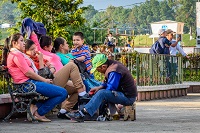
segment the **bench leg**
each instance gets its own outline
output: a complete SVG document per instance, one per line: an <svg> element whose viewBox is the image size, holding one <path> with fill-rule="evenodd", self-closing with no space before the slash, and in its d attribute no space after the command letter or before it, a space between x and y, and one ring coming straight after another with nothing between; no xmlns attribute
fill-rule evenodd
<svg viewBox="0 0 200 133"><path fill-rule="evenodd" d="M4 119L4 121L8 121L13 114L17 112L15 103L13 103L13 106L11 111Z"/></svg>

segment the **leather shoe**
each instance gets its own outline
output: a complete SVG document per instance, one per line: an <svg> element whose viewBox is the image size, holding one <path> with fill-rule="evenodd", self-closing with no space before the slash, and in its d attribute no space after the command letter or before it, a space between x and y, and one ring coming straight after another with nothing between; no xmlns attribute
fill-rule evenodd
<svg viewBox="0 0 200 133"><path fill-rule="evenodd" d="M41 122L51 122L51 120L46 118L39 118L36 116L34 116L36 120L37 120Z"/></svg>
<svg viewBox="0 0 200 133"><path fill-rule="evenodd" d="M78 112L70 112L66 114L67 116L73 120L74 120L78 122L84 122L84 117L85 115L80 111L76 111Z"/></svg>
<svg viewBox="0 0 200 133"><path fill-rule="evenodd" d="M57 117L61 119L66 119L70 120L69 116L68 118L66 114L67 113L69 112L63 113L58 112Z"/></svg>

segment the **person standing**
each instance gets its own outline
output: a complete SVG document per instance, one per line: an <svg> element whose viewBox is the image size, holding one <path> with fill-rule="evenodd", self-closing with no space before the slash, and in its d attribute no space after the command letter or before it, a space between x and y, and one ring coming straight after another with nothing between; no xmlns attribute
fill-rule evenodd
<svg viewBox="0 0 200 133"><path fill-rule="evenodd" d="M189 58L182 48L178 43L175 47L171 47L171 45L169 49L170 51L170 55L172 55L176 56L178 50L181 54L181 55L187 58ZM170 29L169 29L166 31L167 35L168 36L166 36L169 41L173 44L175 44L177 41L177 44L179 40L180 42L180 38L178 38L178 41L174 40L173 39L173 35L176 33Z"/></svg>

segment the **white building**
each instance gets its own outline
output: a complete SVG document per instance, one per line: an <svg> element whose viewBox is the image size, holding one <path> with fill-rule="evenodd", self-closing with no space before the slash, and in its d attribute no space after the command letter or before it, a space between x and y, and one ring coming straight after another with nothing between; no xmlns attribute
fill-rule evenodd
<svg viewBox="0 0 200 133"><path fill-rule="evenodd" d="M10 28L11 26L11 24L5 23L3 24L2 25L1 23L0 28Z"/></svg>
<svg viewBox="0 0 200 133"><path fill-rule="evenodd" d="M155 41L154 39L159 37L158 33L159 29L166 29L164 30L170 29L177 33L178 34L182 35L183 33L184 23L180 22L173 21L169 20L166 20L162 21L151 23L152 35L148 36L151 38L153 38L153 44Z"/></svg>

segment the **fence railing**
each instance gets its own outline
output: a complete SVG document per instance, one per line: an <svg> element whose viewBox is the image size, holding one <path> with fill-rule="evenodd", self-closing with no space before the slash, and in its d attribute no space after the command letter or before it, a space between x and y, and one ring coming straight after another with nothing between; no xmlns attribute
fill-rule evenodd
<svg viewBox="0 0 200 133"><path fill-rule="evenodd" d="M162 85L167 84L171 84L182 83L183 81L183 71L182 58L180 57L164 55L156 55L134 52L132 53L120 53L112 54L112 59L119 61L126 66L131 73L134 78L137 82L137 85L142 86ZM6 92L5 81L1 74L0 79L0 94ZM102 81L104 77L100 73L96 72L95 74L95 78L100 81Z"/></svg>
<svg viewBox="0 0 200 133"><path fill-rule="evenodd" d="M136 63L137 69L136 67L137 72L136 73L137 81L137 85L142 86L163 85L170 84L179 84L183 82L183 76L182 61L182 57L173 56L167 55L149 54L138 53L136 59Z"/></svg>
<svg viewBox="0 0 200 133"><path fill-rule="evenodd" d="M167 55L158 55L143 53L139 53L135 52L133 53L121 53L113 54L113 59L118 61L125 65L131 73L134 78L135 79L136 79L138 87L139 86L146 86L159 85L174 84L178 84L183 82L183 74L182 61L182 57L173 56ZM97 78L97 80L102 80L103 76L98 73L95 73L95 78Z"/></svg>

